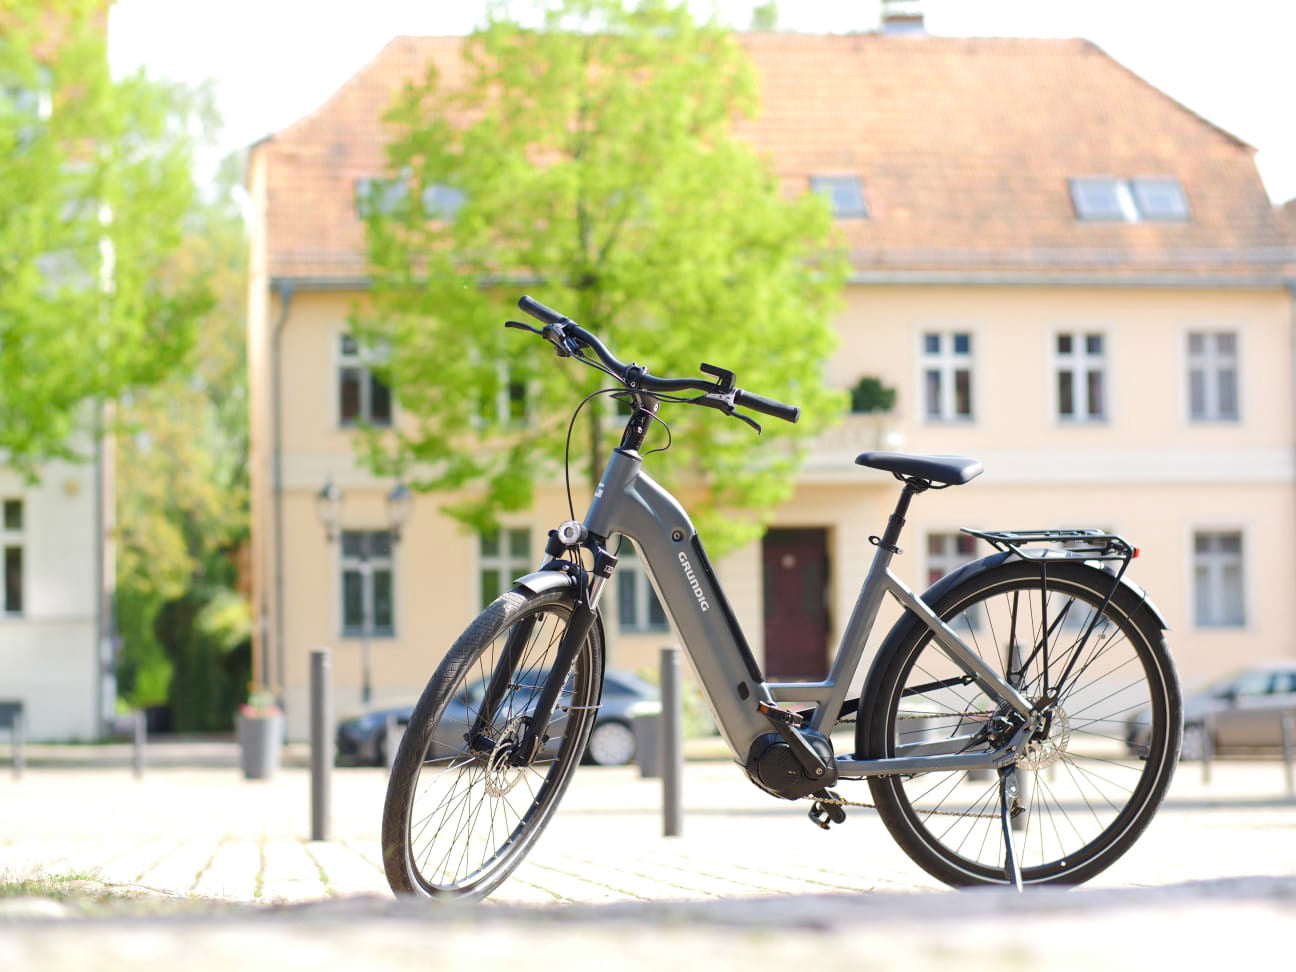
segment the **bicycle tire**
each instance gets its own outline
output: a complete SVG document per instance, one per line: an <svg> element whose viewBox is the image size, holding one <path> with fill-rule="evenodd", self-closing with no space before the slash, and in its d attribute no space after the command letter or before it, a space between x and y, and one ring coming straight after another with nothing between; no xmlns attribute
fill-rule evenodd
<svg viewBox="0 0 1296 972"><path fill-rule="evenodd" d="M1114 576L1085 564L1048 563L1046 585L1038 564L1017 560L999 564L956 585L931 606L972 649L1007 674L1012 660L1020 675L1008 677L1034 704L1075 660L1057 701L1059 713L1051 720L1047 737L1027 747L1015 765L1024 803L1024 819L1015 819L1013 830L1024 885L1078 885L1104 870L1129 849L1155 815L1174 773L1182 734L1182 703L1175 669L1154 614L1131 588L1119 585L1104 608ZM1007 884L997 771L983 773L940 772L870 778L870 789L882 820L902 849L929 874L955 887ZM856 751L874 757L895 756L897 744L971 735L995 713L977 686L949 684L962 673L936 645L927 627L910 614L872 669L862 694ZM1130 727L1141 712L1146 714L1147 732L1134 747ZM990 749L984 741L964 750Z"/></svg>
<svg viewBox="0 0 1296 972"><path fill-rule="evenodd" d="M388 784L382 823L382 851L387 880L396 895L472 899L486 897L519 865L551 817L586 746L602 687L604 651L600 624L595 623L575 659L548 730L549 740L533 764L513 768L503 757L545 680L574 605L569 591L530 592L519 588L501 595L473 621L448 652L422 693L396 754ZM473 704L492 672L514 624L534 619L512 683L487 733L495 749L471 748L466 740L467 725L476 714Z"/></svg>

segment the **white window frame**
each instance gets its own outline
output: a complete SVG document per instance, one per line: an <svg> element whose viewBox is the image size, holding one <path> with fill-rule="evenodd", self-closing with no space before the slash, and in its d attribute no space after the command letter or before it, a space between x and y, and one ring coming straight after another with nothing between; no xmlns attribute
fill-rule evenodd
<svg viewBox="0 0 1296 972"><path fill-rule="evenodd" d="M670 626L663 606L661 623L653 623L650 618L650 606L656 595L643 564L632 542L627 539L620 547L615 574L616 579L617 613L618 629L623 633L634 634L658 633L668 631ZM633 590L633 621L630 625L622 622L623 607L622 596L625 576L632 578Z"/></svg>
<svg viewBox="0 0 1296 972"><path fill-rule="evenodd" d="M475 534L477 561L476 577L477 599L479 607L488 603L509 587L513 579L531 572L536 564L532 554L534 542L534 532L529 525L501 524L498 529L500 542L496 553L488 553L483 549L484 533ZM525 533L527 551L522 554L511 554L513 533ZM498 571L499 581L497 590L486 590L482 574L487 570Z"/></svg>
<svg viewBox="0 0 1296 972"><path fill-rule="evenodd" d="M862 182L858 175L849 174L845 175L814 174L809 177L810 190L826 199L829 203L833 220L865 220L870 218L870 209Z"/></svg>
<svg viewBox="0 0 1296 972"><path fill-rule="evenodd" d="M973 327L959 326L920 326L917 331L919 354L918 390L924 422L932 424L969 424L975 422L978 411L977 402L976 349L979 342L977 331ZM969 389L968 400L968 415L955 414L957 372L965 369L968 374ZM935 369L940 375L940 415L933 415L928 412L927 375ZM954 338L964 334L968 339L968 352L954 352ZM927 352L927 337L934 334L940 338L940 349L936 352Z"/></svg>
<svg viewBox="0 0 1296 972"><path fill-rule="evenodd" d="M980 555L978 539L955 528L947 529L931 529L927 531L924 539L925 573L926 587L959 568L978 559ZM957 549L959 542L968 543L971 549L970 553L962 554ZM940 538L942 549L937 552L932 552L931 545L934 538Z"/></svg>
<svg viewBox="0 0 1296 972"><path fill-rule="evenodd" d="M25 615L27 608L27 582L28 570L25 537L28 507L22 497L5 496L0 498L0 571L6 572L0 578L0 618L20 618ZM8 593L8 550L17 548L21 561L19 577L19 604L17 609L11 609L7 601ZM17 527L10 527L3 518L4 508L10 504L17 504L19 512L19 523Z"/></svg>
<svg viewBox="0 0 1296 972"><path fill-rule="evenodd" d="M534 403L537 397L537 390L533 382L512 380L509 366L506 361L499 361L496 366L498 381L495 406L496 418L499 425L505 428L519 428L529 426ZM513 388L519 386L523 389L522 415L514 417L511 406Z"/></svg>
<svg viewBox="0 0 1296 972"><path fill-rule="evenodd" d="M1195 526L1189 533L1189 590L1191 594L1191 612L1194 628L1203 631L1235 631L1247 628L1250 613L1247 594L1248 556L1248 531L1238 526L1212 526ZM1229 614L1225 605L1223 589L1226 570L1235 569L1238 575L1238 612L1236 616ZM1212 538L1237 537L1240 547L1236 554L1218 549L1199 553L1197 549L1198 539L1205 537ZM1207 595L1211 600L1204 613L1199 586L1199 571L1204 567L1207 572Z"/></svg>
<svg viewBox="0 0 1296 972"><path fill-rule="evenodd" d="M1054 414L1059 424L1068 425L1102 424L1109 421L1111 413L1110 335L1101 328L1057 328L1052 336L1051 345ZM1072 395L1073 413L1069 415L1062 413L1061 377L1064 372L1072 375ZM1088 380L1089 373L1095 370L1101 374L1101 411L1094 413ZM1090 352L1087 347L1090 337L1099 337L1102 343L1102 351L1097 353ZM1059 338L1070 337L1072 344L1072 352L1063 352L1058 348Z"/></svg>
<svg viewBox="0 0 1296 972"><path fill-rule="evenodd" d="M343 538L348 534L358 534L371 535L391 532L382 528L348 527L341 530L338 545L339 562L337 575L339 615L338 620L340 636L346 640L366 637L389 639L396 637L397 621L397 590L396 541L392 536L386 556L370 554L363 557L346 554ZM359 571L361 577L362 617L370 618L370 629L366 634L363 623L358 627L348 626L346 616L345 577L348 571ZM391 578L391 627L378 627L374 621L375 596L374 571L386 568Z"/></svg>
<svg viewBox="0 0 1296 972"><path fill-rule="evenodd" d="M1193 327L1185 330L1183 339L1184 361L1184 396L1185 414L1190 424L1237 424L1243 420L1243 388L1241 365L1243 354L1241 329L1225 327ZM1226 366L1231 367L1234 385L1234 412L1230 415L1221 414L1219 376ZM1198 416L1193 411L1192 374L1199 366L1204 372L1205 414ZM1232 336L1234 345L1230 361L1214 346L1221 336ZM1207 339L1208 348L1199 353L1190 350L1193 336L1201 336Z"/></svg>
<svg viewBox="0 0 1296 972"><path fill-rule="evenodd" d="M335 423L338 428L348 430L366 424L385 428L392 427L396 420L396 399L391 387L387 385L389 400L389 418L377 422L373 420L372 385L373 377L371 369L374 364L384 362L390 356L390 349L367 349L349 330L340 329L336 332L333 345L335 357L333 386ZM359 416L355 419L344 419L342 412L343 404L341 391L343 371L349 368L356 369L360 375L360 397ZM344 343L350 341L355 350L347 350Z"/></svg>
<svg viewBox="0 0 1296 972"><path fill-rule="evenodd" d="M1069 181L1069 191L1075 218L1081 223L1142 222L1165 223L1185 223L1191 221L1191 210L1181 181L1176 176L1142 176L1130 178L1120 178L1109 176L1071 177ZM1114 204L1112 209L1090 211L1080 202L1083 195L1094 190L1105 190L1110 193ZM1164 199L1170 199L1173 204L1159 210L1148 203L1158 194Z"/></svg>

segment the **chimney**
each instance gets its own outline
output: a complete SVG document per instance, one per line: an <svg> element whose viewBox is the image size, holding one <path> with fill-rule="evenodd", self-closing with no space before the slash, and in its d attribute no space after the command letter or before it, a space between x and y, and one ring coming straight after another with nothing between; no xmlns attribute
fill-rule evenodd
<svg viewBox="0 0 1296 972"><path fill-rule="evenodd" d="M881 33L890 36L913 36L925 34L924 17L922 12L920 0L882 0Z"/></svg>

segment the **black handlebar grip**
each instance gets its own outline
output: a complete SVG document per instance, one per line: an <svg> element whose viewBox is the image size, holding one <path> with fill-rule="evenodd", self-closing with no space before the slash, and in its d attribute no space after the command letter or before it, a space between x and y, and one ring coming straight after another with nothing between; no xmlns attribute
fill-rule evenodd
<svg viewBox="0 0 1296 972"><path fill-rule="evenodd" d="M799 407L782 403L740 389L735 392L735 405L742 406L795 424L799 418Z"/></svg>
<svg viewBox="0 0 1296 972"><path fill-rule="evenodd" d="M568 321L567 317L527 296L522 296L518 301L518 307L529 315L545 324L553 324Z"/></svg>

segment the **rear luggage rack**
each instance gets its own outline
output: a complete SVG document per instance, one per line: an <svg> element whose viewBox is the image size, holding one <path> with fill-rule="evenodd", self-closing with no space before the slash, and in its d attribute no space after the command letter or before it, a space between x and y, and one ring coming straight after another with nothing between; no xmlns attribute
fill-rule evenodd
<svg viewBox="0 0 1296 972"><path fill-rule="evenodd" d="M1138 556L1138 549L1120 536L1096 529L1059 529L1004 531L986 531L963 528L961 532L985 540L997 550L1013 554L1025 560L1036 561L1067 559L1109 561L1120 561L1122 573L1130 561ZM1026 545L1040 543L1054 546L1025 550Z"/></svg>

